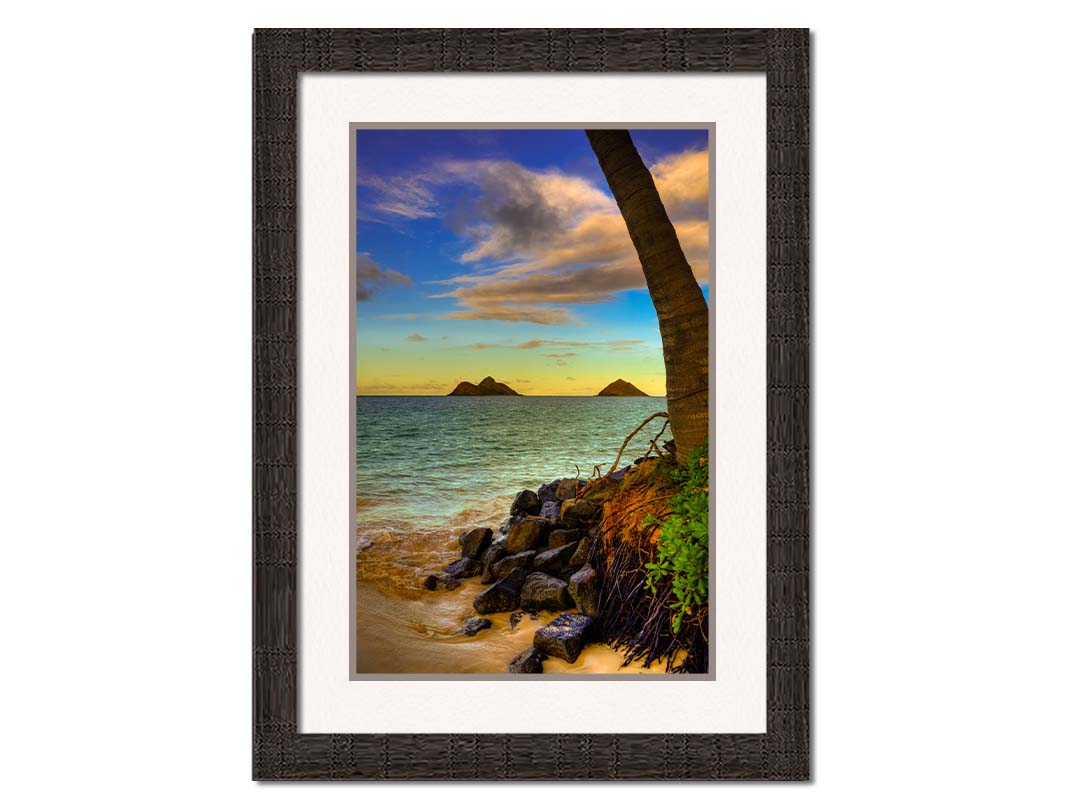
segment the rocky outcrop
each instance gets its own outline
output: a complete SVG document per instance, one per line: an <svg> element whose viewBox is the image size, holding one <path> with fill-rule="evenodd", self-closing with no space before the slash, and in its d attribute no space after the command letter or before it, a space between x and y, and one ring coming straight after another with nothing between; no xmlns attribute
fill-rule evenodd
<svg viewBox="0 0 1067 800"><path fill-rule="evenodd" d="M542 502L538 494L530 490L521 490L516 496L510 508L510 514L512 517L522 515L535 516L539 514L541 503Z"/></svg>
<svg viewBox="0 0 1067 800"><path fill-rule="evenodd" d="M528 569L533 566L534 561L537 554L535 550L529 550L517 554L505 556L494 563L491 569L492 576L496 579L504 578L511 574L516 568Z"/></svg>
<svg viewBox="0 0 1067 800"><path fill-rule="evenodd" d="M423 588L433 591L436 590L442 590L451 591L457 589L462 585L462 581L454 575L448 574L431 574L424 579L422 583Z"/></svg>
<svg viewBox="0 0 1067 800"><path fill-rule="evenodd" d="M505 384L497 382L491 377L487 376L479 384L475 385L467 381L460 382L447 396L520 396L520 394Z"/></svg>
<svg viewBox="0 0 1067 800"><path fill-rule="evenodd" d="M563 501L561 513L561 523L568 528L572 528L585 526L596 516L601 508L587 499L579 498Z"/></svg>
<svg viewBox="0 0 1067 800"><path fill-rule="evenodd" d="M548 624L536 631L534 638L534 646L546 654L561 658L570 663L574 663L587 641L593 618L582 614L564 613Z"/></svg>
<svg viewBox="0 0 1067 800"><path fill-rule="evenodd" d="M543 668L542 663L547 654L534 647L530 647L513 658L508 665L508 673L524 674L543 673Z"/></svg>
<svg viewBox="0 0 1067 800"><path fill-rule="evenodd" d="M561 512L561 505L559 501L553 499L542 502L541 516L546 519L552 524L558 524Z"/></svg>
<svg viewBox="0 0 1067 800"><path fill-rule="evenodd" d="M572 478L568 478L560 480L555 492L557 499L562 502L569 499L573 499L576 495L579 487L579 483L578 479Z"/></svg>
<svg viewBox="0 0 1067 800"><path fill-rule="evenodd" d="M546 536L551 523L542 517L528 517L517 522L513 522L508 531L504 544L505 548L511 553L518 553L537 548Z"/></svg>
<svg viewBox="0 0 1067 800"><path fill-rule="evenodd" d="M576 528L571 529L559 529L551 531L548 538L548 546L551 548L557 548L570 543L580 541L586 534L585 529Z"/></svg>
<svg viewBox="0 0 1067 800"><path fill-rule="evenodd" d="M485 588L474 597L474 609L480 616L468 618L455 636L474 636L494 623L483 615L510 614L502 624L514 631L526 616L535 620L540 612L563 614L536 632L534 646L515 656L507 666L508 672L533 673L542 671L542 661L551 655L573 663L593 634L592 619L610 610L601 608L602 575L600 570L601 526L606 524L613 501L632 467L589 481L566 477L542 485L535 491L523 489L514 496L508 517L496 535L491 528L472 528L458 536L461 557L421 582L426 590L453 590L462 585L462 580L480 575ZM596 626L597 636L601 637L604 615Z"/></svg>
<svg viewBox="0 0 1067 800"><path fill-rule="evenodd" d="M482 570L482 563L476 559L463 557L451 563L444 568L445 573L456 578L464 578L473 577L481 574Z"/></svg>
<svg viewBox="0 0 1067 800"><path fill-rule="evenodd" d="M571 599L567 591L567 583L542 572L533 572L528 575L522 587L520 599L520 606L527 611L536 611L543 610L554 611L568 609L571 605Z"/></svg>
<svg viewBox="0 0 1067 800"><path fill-rule="evenodd" d="M475 528L459 536L459 540L462 556L467 558L478 559L491 542L493 534L491 528Z"/></svg>
<svg viewBox="0 0 1067 800"><path fill-rule="evenodd" d="M570 577L568 584L568 591L579 613L594 618L598 613L601 584L599 577L594 569L587 565Z"/></svg>
<svg viewBox="0 0 1067 800"><path fill-rule="evenodd" d="M649 396L631 383L621 379L617 379L600 391L597 396L608 397L645 397Z"/></svg>
<svg viewBox="0 0 1067 800"><path fill-rule="evenodd" d="M472 637L482 630L489 629L492 625L491 620L479 617L471 617L466 619L464 625L457 633L457 635L464 635Z"/></svg>
<svg viewBox="0 0 1067 800"><path fill-rule="evenodd" d="M580 567L585 565L588 561L591 547L591 537L587 536L580 540L568 564L569 567Z"/></svg>
<svg viewBox="0 0 1067 800"><path fill-rule="evenodd" d="M483 565L482 576L482 584L488 584L493 583L495 579L492 574L493 565L510 553L505 549L502 541L492 543L484 552L481 559Z"/></svg>
<svg viewBox="0 0 1067 800"><path fill-rule="evenodd" d="M577 542L572 542L555 548L549 549L535 555L532 562L532 567L535 571L549 573L557 573L567 566L570 558L577 547Z"/></svg>
<svg viewBox="0 0 1067 800"><path fill-rule="evenodd" d="M520 597L527 574L525 569L516 569L506 577L495 582L476 596L473 602L475 610L480 614L487 614L513 611L519 608L520 602Z"/></svg>

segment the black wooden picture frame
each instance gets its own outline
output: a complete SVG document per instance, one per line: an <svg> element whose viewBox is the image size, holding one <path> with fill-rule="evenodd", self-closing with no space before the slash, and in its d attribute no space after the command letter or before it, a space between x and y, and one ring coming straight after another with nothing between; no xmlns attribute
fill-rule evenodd
<svg viewBox="0 0 1067 800"><path fill-rule="evenodd" d="M806 780L809 776L809 413L809 35L806 29L670 29L442 30L257 29L253 41L254 344L253 519L253 777L258 780L330 779L487 780ZM297 436L297 77L306 72L761 72L766 74L767 120L767 732L763 734L446 734L422 735L300 734L297 729Z"/></svg>

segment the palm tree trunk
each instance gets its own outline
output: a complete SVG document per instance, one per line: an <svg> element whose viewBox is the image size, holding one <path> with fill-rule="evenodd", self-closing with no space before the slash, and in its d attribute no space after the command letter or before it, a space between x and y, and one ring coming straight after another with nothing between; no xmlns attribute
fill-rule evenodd
<svg viewBox="0 0 1067 800"><path fill-rule="evenodd" d="M686 259L651 176L626 130L586 130L587 135L623 217L639 258L659 321L665 366L668 413L675 441L678 461L683 464L692 450L708 438L708 306Z"/></svg>

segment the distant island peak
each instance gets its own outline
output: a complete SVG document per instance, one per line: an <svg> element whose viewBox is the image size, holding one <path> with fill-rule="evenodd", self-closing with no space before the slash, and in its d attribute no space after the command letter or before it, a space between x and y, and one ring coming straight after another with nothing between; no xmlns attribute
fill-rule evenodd
<svg viewBox="0 0 1067 800"><path fill-rule="evenodd" d="M645 397L649 396L631 383L621 379L617 379L600 391L597 396L618 397Z"/></svg>
<svg viewBox="0 0 1067 800"><path fill-rule="evenodd" d="M464 381L460 382L447 396L520 396L520 394L505 384L494 380L491 376L487 376L477 385Z"/></svg>

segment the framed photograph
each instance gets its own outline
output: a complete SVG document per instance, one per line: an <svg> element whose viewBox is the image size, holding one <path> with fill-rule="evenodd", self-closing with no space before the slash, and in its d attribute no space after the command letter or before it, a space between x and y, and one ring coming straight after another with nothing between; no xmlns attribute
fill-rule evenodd
<svg viewBox="0 0 1067 800"><path fill-rule="evenodd" d="M254 33L254 107L254 778L344 780L806 780L809 776L809 67L807 30L281 30Z"/></svg>

